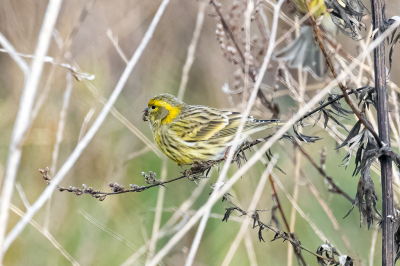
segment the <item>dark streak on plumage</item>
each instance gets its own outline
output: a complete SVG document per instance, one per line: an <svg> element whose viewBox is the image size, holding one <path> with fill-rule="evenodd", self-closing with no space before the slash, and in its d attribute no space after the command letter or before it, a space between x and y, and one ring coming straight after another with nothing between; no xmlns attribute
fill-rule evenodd
<svg viewBox="0 0 400 266"><path fill-rule="evenodd" d="M230 143L234 138L243 116L237 112L223 111L210 107L198 105L188 105L180 101L173 96L168 94L162 94L155 97L160 100L164 100L172 106L179 106L180 110L179 114L170 122L162 126L152 127L154 137L159 147L166 155L179 164L189 164L211 160L215 160L223 158L227 149L231 145ZM279 121L273 120L259 120L249 117L244 126L243 131L245 133L251 130L251 133L273 127L279 126ZM277 124L271 126L272 122Z"/></svg>

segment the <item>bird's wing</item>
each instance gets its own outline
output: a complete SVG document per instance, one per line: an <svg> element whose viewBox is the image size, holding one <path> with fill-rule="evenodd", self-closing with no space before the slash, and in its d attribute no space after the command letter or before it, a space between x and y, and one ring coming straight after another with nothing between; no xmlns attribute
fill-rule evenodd
<svg viewBox="0 0 400 266"><path fill-rule="evenodd" d="M229 137L235 135L240 124L243 116L241 113L235 112L225 112L229 120L229 124L219 131L213 138L222 137ZM279 120L257 120L252 117L248 117L247 121L245 122L244 127L242 132L251 134L259 131L264 130L270 127L274 127L274 125L279 126Z"/></svg>
<svg viewBox="0 0 400 266"><path fill-rule="evenodd" d="M242 114L238 112L223 111L209 107L203 106L188 106L186 110L182 113L181 117L170 125L171 129L182 141L189 142L194 142L229 137L233 137L236 133L242 118ZM251 117L249 117L246 122L243 129L243 133L247 132L251 134L257 131L261 131L278 122L277 120L257 120Z"/></svg>
<svg viewBox="0 0 400 266"><path fill-rule="evenodd" d="M221 138L234 136L240 124L242 118L242 114L237 112L232 112L224 111L225 114L228 118L228 124L223 128L217 132L218 133L214 135L213 138Z"/></svg>
<svg viewBox="0 0 400 266"><path fill-rule="evenodd" d="M175 133L182 141L190 142L194 142L207 140L211 138L223 129L229 124L229 119L228 115L224 112L210 107L202 106L188 106L187 108L177 120L171 123L170 127L171 131Z"/></svg>

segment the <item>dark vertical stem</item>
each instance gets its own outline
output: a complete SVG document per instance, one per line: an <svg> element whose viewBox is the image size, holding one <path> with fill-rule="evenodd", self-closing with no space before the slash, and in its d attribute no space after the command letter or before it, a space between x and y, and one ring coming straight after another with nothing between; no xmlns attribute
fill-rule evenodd
<svg viewBox="0 0 400 266"><path fill-rule="evenodd" d="M382 239L382 266L393 266L394 235L393 228L393 191L392 168L391 158L383 155L380 159L381 167L381 177L382 191L383 211L382 228L383 232ZM378 108L377 112L378 116L379 132L380 139L385 145L390 146L390 131L388 113L388 95L386 89L385 51L385 45L382 41L374 50L375 88L377 92ZM371 0L373 24L375 30L379 28L383 25L383 4L382 0ZM374 38L378 38L379 34L376 34Z"/></svg>

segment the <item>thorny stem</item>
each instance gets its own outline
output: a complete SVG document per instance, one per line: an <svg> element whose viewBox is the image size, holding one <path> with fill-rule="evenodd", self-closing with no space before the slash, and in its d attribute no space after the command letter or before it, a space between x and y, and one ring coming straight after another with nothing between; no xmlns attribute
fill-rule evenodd
<svg viewBox="0 0 400 266"><path fill-rule="evenodd" d="M234 208L242 214L248 216L254 220L258 225L259 226L263 228L266 228L272 231L276 234L273 240L272 241L277 239L282 238L290 242L294 247L299 248L311 254L316 257L323 259L331 265L330 263L332 263L332 265L336 265L338 263L332 258L327 258L317 254L302 246L299 241L294 240L289 234L283 231L277 229L264 223L259 219L258 215L250 214L242 209L238 206L233 203L229 198L230 197L225 197L225 198L228 202L234 206Z"/></svg>
<svg viewBox="0 0 400 266"><path fill-rule="evenodd" d="M299 121L301 121L324 108L341 99L345 97L343 94L337 96L333 99L324 104L303 116ZM368 88L369 87L363 87L355 90L350 91L348 94L348 95L355 94L353 93L358 92Z"/></svg>
<svg viewBox="0 0 400 266"><path fill-rule="evenodd" d="M383 144L381 140L378 135L368 121L364 118L363 114L359 111L350 98L346 88L341 82L338 82L338 85L342 92L346 102L350 107L354 113L357 117L369 131L374 137L380 147L383 147ZM314 16L311 16L312 26L313 30L318 42L320 48L326 60L326 62L332 73L335 79L336 79L338 75L337 74L335 70L332 62L323 44L321 35ZM308 1L304 0L304 2L307 7L308 11L310 11L310 7Z"/></svg>
<svg viewBox="0 0 400 266"><path fill-rule="evenodd" d="M393 265L394 241L394 220L393 186L392 159L388 156L380 156L381 170L382 198L383 219L382 217L382 266L389 266ZM374 62L375 84L375 88L377 95L377 111L379 134L386 146L390 147L390 131L388 109L388 96L386 88L385 46L385 42L381 42L374 50ZM371 0L373 27L373 29L380 29L383 24L384 8L383 0ZM374 40L380 36L380 30L374 37Z"/></svg>
<svg viewBox="0 0 400 266"><path fill-rule="evenodd" d="M388 95L386 89L385 49L385 45L382 41L374 50L375 89L377 93L377 109L379 126L379 134L382 138L382 140L363 116L355 107L346 91L345 87L339 82L338 84L344 95L346 101L358 118L370 132L374 137L380 148L387 144L390 148L390 130L388 118ZM393 266L394 239L393 224L393 183L392 176L391 158L387 156L380 157L381 167L381 176L383 204L382 235L382 266ZM382 1L378 0L371 0L372 12L372 17L374 29L379 29L383 24L383 13L384 7ZM327 64L331 70L332 74L336 78L337 76L332 63L323 45L319 30L314 17L311 16L313 29L318 41L320 48L326 59ZM310 10L307 0L304 0L308 10ZM379 37L379 31L374 37L374 40Z"/></svg>

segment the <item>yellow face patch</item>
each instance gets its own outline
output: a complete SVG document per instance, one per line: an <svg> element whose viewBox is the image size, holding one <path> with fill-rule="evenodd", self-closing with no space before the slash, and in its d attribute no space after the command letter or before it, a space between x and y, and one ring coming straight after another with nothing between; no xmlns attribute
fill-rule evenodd
<svg viewBox="0 0 400 266"><path fill-rule="evenodd" d="M169 114L161 120L163 125L171 123L175 117L179 114L180 110L180 107L176 107L170 106L172 105L167 102L162 100L157 100L151 99L148 104L149 107L151 106L162 107L166 108L169 112Z"/></svg>

